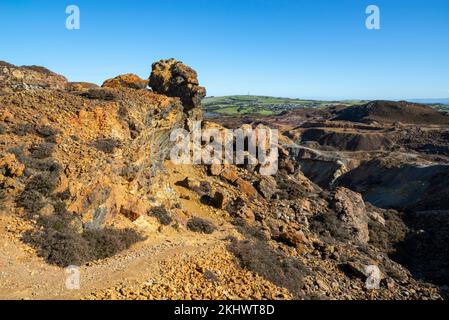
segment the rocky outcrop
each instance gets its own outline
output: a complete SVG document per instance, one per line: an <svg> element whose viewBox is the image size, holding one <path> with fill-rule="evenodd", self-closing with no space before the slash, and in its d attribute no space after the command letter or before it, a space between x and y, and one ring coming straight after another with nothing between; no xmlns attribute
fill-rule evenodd
<svg viewBox="0 0 449 320"><path fill-rule="evenodd" d="M0 95L9 94L16 92L39 89L48 89L61 90L65 89L67 82L66 78L51 71L45 68L36 66L26 66L18 67L8 63L0 61Z"/></svg>
<svg viewBox="0 0 449 320"><path fill-rule="evenodd" d="M162 60L153 64L152 71L149 81L149 86L156 92L171 97L176 97L180 98L186 112L197 109L191 113L198 113L201 101L206 95L206 89L200 86L197 77L197 73L191 68L181 62L174 59L170 59L166 60Z"/></svg>
<svg viewBox="0 0 449 320"><path fill-rule="evenodd" d="M92 89L95 89L99 87L97 84L86 82L68 82L66 86L66 91L80 92Z"/></svg>
<svg viewBox="0 0 449 320"><path fill-rule="evenodd" d="M333 196L332 206L336 213L340 222L340 228L345 229L345 232L350 235L350 238L361 243L367 243L369 240L368 219L364 202L361 195L345 188L337 188Z"/></svg>
<svg viewBox="0 0 449 320"><path fill-rule="evenodd" d="M275 179L271 176L262 176L260 180L256 185L256 187L260 194L265 198L269 200L270 200L277 190L277 184Z"/></svg>
<svg viewBox="0 0 449 320"><path fill-rule="evenodd" d="M90 88L82 85L72 90L63 91L66 83L50 72L44 74L40 69L34 70L3 66L29 84L33 82L42 89L10 94L0 97L2 124L2 143L0 147L1 197L4 202L13 204L9 212L24 212L26 216L37 221L38 228L28 233L26 241L36 248L40 255L53 263L62 265L83 262L102 254L91 246L91 232L100 233L100 238L108 236L104 232L122 233L122 229L115 231L110 228L123 218L131 223L148 212L153 205L165 205L169 207L176 201L165 177L163 161L167 158L172 145L169 138L172 130L184 127L187 118L181 100L154 93L149 90L134 90L143 87L145 82L125 75L106 82L105 88ZM138 236L126 236L134 231L123 231L123 239L138 239ZM60 251L64 246L58 239L67 239L66 252ZM42 83L36 80L42 75ZM75 244L85 249L74 248ZM38 230L45 230L45 236ZM60 244L48 246L54 242Z"/></svg>
<svg viewBox="0 0 449 320"><path fill-rule="evenodd" d="M154 63L152 67L152 72L149 81L149 85L155 92L166 95L170 97L179 97L186 109L191 109L200 106L201 100L206 96L206 91L204 87L200 87L197 77L197 73L192 69L181 62L174 59L169 59Z"/></svg>
<svg viewBox="0 0 449 320"><path fill-rule="evenodd" d="M117 89L123 87L133 89L143 89L147 88L148 84L148 81L146 80L141 79L141 78L134 74L124 74L111 79L106 80L103 84L102 87L113 88Z"/></svg>

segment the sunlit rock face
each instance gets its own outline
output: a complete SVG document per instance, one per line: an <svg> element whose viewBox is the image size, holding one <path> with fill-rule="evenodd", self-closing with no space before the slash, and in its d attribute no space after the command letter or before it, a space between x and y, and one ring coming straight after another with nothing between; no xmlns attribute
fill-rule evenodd
<svg viewBox="0 0 449 320"><path fill-rule="evenodd" d="M48 89L61 90L65 89L67 82L66 78L51 71L45 68L36 66L24 66L20 67L4 62L0 61L0 95L9 94L15 92L39 89Z"/></svg>

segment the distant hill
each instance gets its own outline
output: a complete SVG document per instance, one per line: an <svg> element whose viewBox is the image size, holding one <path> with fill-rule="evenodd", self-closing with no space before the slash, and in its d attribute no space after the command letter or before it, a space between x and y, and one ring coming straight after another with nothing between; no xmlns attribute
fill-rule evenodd
<svg viewBox="0 0 449 320"><path fill-rule="evenodd" d="M340 120L358 122L368 122L375 121L384 123L389 122L418 123L423 124L449 124L449 116L437 111L433 108L422 104L412 103L404 101L397 102L391 101L373 101L366 104L354 106L347 108L338 112L334 120Z"/></svg>
<svg viewBox="0 0 449 320"><path fill-rule="evenodd" d="M449 105L449 98L445 98L437 99L434 98L430 99L412 99L408 101L412 102L426 104L440 104Z"/></svg>

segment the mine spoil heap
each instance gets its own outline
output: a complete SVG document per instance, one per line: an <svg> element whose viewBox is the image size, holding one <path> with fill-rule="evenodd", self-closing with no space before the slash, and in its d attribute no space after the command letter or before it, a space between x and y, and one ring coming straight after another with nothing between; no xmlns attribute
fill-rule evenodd
<svg viewBox="0 0 449 320"><path fill-rule="evenodd" d="M82 82L69 82L66 78L41 67L19 67L0 61L0 245L0 262L8 267L0 286L0 297L15 298L154 299L439 299L447 297L448 273L447 230L448 204L438 200L435 193L447 195L447 164L431 155L405 155L404 149L419 152L419 146L406 139L415 129L397 123L388 128L379 128L379 122L389 104L383 103L381 112L372 112L373 105L364 106L361 110L326 111L329 117L314 125L302 121L292 127L286 121L279 142L279 171L273 176L261 176L257 165L175 165L168 160L171 148L170 134L175 129L192 129L192 122L203 120L201 100L206 94L193 69L173 58L154 63L148 80L130 73L104 81L103 86ZM58 289L58 276L69 265L81 266L84 274L91 274L82 290L73 293ZM403 186L407 176L429 197L422 197ZM426 109L427 120L444 124L446 120ZM203 128L225 129L222 124L202 121ZM384 151L395 152L395 161L385 161ZM376 268L373 291L365 283L372 276ZM384 191L379 183L383 178L392 191ZM439 140L443 148L446 135ZM248 126L261 126L255 121ZM408 113L401 109L394 114ZM431 185L442 186L436 191Z"/></svg>

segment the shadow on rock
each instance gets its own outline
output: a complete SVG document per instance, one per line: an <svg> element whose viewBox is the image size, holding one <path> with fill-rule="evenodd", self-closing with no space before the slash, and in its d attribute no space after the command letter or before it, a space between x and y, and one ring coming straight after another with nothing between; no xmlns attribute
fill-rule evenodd
<svg viewBox="0 0 449 320"><path fill-rule="evenodd" d="M403 241L397 244L396 249L396 253L393 257L394 259L408 268L415 278L423 280L441 286L449 286L449 211L429 211L427 212L416 212L406 214L404 220L408 227L412 230Z"/></svg>

